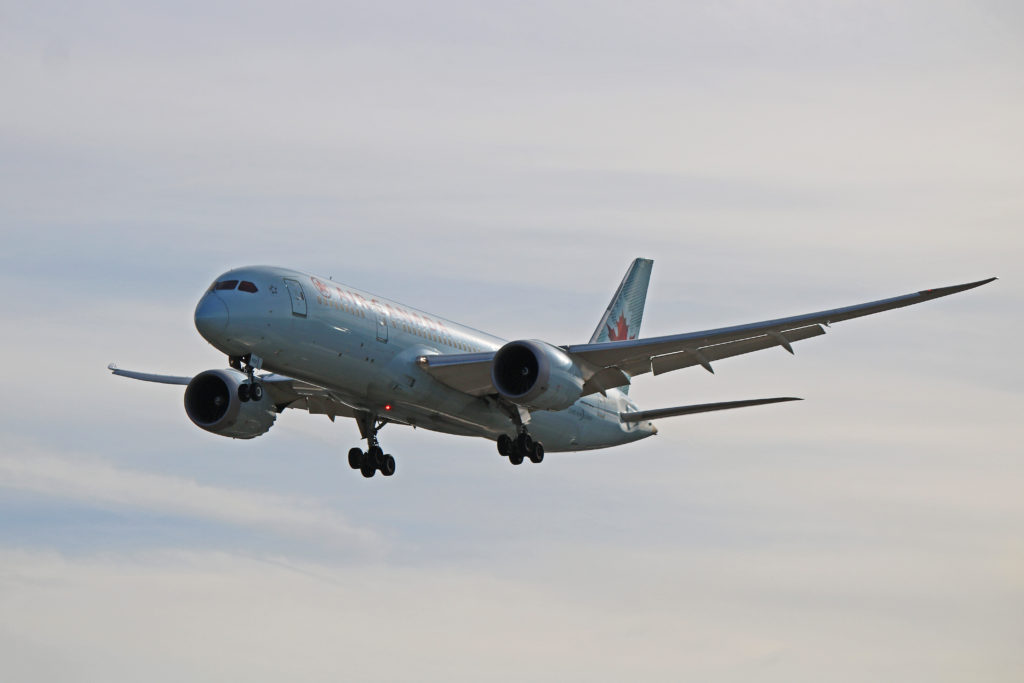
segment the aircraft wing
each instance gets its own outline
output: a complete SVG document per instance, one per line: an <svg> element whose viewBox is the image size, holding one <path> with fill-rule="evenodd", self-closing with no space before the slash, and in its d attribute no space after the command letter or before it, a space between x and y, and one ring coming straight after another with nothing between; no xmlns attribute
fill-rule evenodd
<svg viewBox="0 0 1024 683"><path fill-rule="evenodd" d="M825 325L920 303L977 287L997 279L990 278L976 282L921 291L901 296L856 305L749 324L660 337L595 344L570 345L563 348L574 358L600 368L616 367L630 376L651 372L658 374L699 364L712 373L711 361L781 345L792 354L791 343L823 334Z"/></svg>
<svg viewBox="0 0 1024 683"><path fill-rule="evenodd" d="M925 290L905 295L861 304L761 322L674 335L632 340L561 346L586 371L584 395L629 384L631 376L652 372L656 375L698 364L713 374L712 361L779 346L793 354L792 343L825 334L825 325L920 303L984 285L997 278L990 278L970 283ZM468 354L449 354L425 356L420 359L420 366L444 384L476 396L497 393L490 380L490 368L494 352Z"/></svg>
<svg viewBox="0 0 1024 683"><path fill-rule="evenodd" d="M292 408L306 410L312 414L325 414L333 421L336 416L355 417L357 409L347 404L326 388L279 374L265 374L257 376L279 413L286 408ZM113 374L143 381L177 385L188 385L193 377L155 374L120 369L113 363L107 366Z"/></svg>

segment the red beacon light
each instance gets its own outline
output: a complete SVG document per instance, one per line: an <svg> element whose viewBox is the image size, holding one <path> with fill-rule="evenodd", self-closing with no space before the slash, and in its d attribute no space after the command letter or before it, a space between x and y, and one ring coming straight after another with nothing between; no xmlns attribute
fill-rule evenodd
<svg viewBox="0 0 1024 683"><path fill-rule="evenodd" d="M392 408L391 404L385 404L384 408L386 412L387 411L390 411Z"/></svg>

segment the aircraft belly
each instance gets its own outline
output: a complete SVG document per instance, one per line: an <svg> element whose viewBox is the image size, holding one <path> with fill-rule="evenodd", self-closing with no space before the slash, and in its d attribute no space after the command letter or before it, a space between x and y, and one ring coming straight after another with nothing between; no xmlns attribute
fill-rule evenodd
<svg viewBox="0 0 1024 683"><path fill-rule="evenodd" d="M420 368L415 359L436 350L418 340L406 340L394 333L387 342L378 341L374 330L360 320L339 321L330 316L310 315L287 330L271 331L253 351L264 358L264 368L330 389L342 400L355 408L392 416L395 420L433 431L495 439L502 434L512 434L515 429L507 414L492 401L464 393L441 383ZM621 424L610 415L579 403L564 412L533 411L528 429L551 452L590 450L628 442L642 437L624 432Z"/></svg>

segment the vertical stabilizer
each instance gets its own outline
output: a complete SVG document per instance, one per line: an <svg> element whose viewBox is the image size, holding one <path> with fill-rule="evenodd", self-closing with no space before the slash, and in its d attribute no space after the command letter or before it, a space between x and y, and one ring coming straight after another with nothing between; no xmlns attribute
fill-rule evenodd
<svg viewBox="0 0 1024 683"><path fill-rule="evenodd" d="M651 259L637 258L631 264L600 321L591 338L589 343L599 343L635 339L639 335L653 262Z"/></svg>

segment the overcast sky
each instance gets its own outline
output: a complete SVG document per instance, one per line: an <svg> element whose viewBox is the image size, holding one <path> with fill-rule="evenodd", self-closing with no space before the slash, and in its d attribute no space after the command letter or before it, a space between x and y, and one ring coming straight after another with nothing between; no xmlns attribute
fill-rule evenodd
<svg viewBox="0 0 1024 683"><path fill-rule="evenodd" d="M5 383L0 414L0 671L6 680L287 680L1016 681L1024 669L1024 374L1016 347L1023 336L1024 174L1024 13L1017 2L437 2L157 3L0 3L0 271ZM585 342L632 257L655 258L643 334L664 334L790 315L999 275L999 282L954 297L835 326L824 337L719 363L714 377L699 368L635 380L631 394L644 408L779 395L804 396L804 402L662 421L659 437L602 453L550 455L541 466L511 467L488 442L389 427L380 436L399 464L396 478L363 480L344 459L359 437L354 424L288 411L267 435L245 443L207 434L187 421L180 389L110 377L105 364L182 375L226 363L194 330L191 312L215 275L237 265L271 263L314 272L507 337Z"/></svg>

